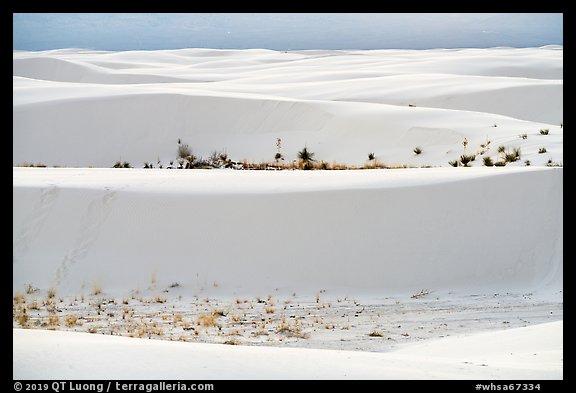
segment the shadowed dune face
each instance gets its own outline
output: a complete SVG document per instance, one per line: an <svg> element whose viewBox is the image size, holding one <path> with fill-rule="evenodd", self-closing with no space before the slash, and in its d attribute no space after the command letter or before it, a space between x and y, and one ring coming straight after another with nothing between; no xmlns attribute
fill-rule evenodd
<svg viewBox="0 0 576 393"><path fill-rule="evenodd" d="M466 136L475 152L488 139L510 146L521 145L525 157L534 165L543 165L551 158L556 162L562 162L563 80L563 51L561 47L515 49L507 48L447 50L311 51L281 52L266 50L224 50L192 49L165 51L100 52L76 50L37 52L15 52L13 56L14 163L39 162L50 165L109 167L120 158L139 166L146 161L169 161L175 158L176 139L180 138L193 146L194 154L206 156L216 149L225 149L236 160L267 161L274 159L276 137L283 139L283 155L290 160L296 159L296 152L306 144L320 159L358 165L366 162L368 152L374 152L379 160L391 165L444 166L463 153L462 141ZM546 141L533 138L543 127L552 130ZM420 144L425 154L415 157L411 150ZM526 141L518 140L518 134L526 132L531 136ZM537 154L544 144L550 155ZM487 154L497 156L495 149Z"/></svg>

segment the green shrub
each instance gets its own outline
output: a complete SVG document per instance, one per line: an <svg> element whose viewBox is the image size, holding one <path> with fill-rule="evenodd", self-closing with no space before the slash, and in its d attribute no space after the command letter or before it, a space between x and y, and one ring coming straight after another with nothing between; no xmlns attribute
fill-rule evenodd
<svg viewBox="0 0 576 393"><path fill-rule="evenodd" d="M131 164L130 166L129 162L123 161L117 161L113 166L113 168L131 168Z"/></svg>
<svg viewBox="0 0 576 393"><path fill-rule="evenodd" d="M519 160L521 156L521 151L519 147L512 149L512 152L504 152L503 158L505 162L514 162Z"/></svg>
<svg viewBox="0 0 576 393"><path fill-rule="evenodd" d="M487 156L483 158L484 167L485 166L486 166L490 167L494 165L493 161L492 161L491 157Z"/></svg>
<svg viewBox="0 0 576 393"><path fill-rule="evenodd" d="M469 163L475 160L476 155L466 155L464 154L460 156L460 162L464 167L468 167L470 166Z"/></svg>
<svg viewBox="0 0 576 393"><path fill-rule="evenodd" d="M306 148L308 147L304 147L303 150L299 151L298 153L298 157L304 165L304 169L312 169L312 162L315 161L313 157L314 157L315 153L311 152Z"/></svg>

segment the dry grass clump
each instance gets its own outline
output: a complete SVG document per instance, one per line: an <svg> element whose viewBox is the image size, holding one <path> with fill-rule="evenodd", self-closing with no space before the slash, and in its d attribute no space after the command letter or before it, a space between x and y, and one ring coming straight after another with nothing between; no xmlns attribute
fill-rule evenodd
<svg viewBox="0 0 576 393"><path fill-rule="evenodd" d="M233 324L237 324L242 323L243 319L243 316L239 315L232 315L230 318L230 322Z"/></svg>
<svg viewBox="0 0 576 393"><path fill-rule="evenodd" d="M197 324L198 326L209 327L216 327L217 325L217 319L220 315L213 312L209 312L211 313L202 314L198 316Z"/></svg>
<svg viewBox="0 0 576 393"><path fill-rule="evenodd" d="M23 294L21 292L17 291L14 296L13 299L14 304L24 304L25 302L25 298Z"/></svg>
<svg viewBox="0 0 576 393"><path fill-rule="evenodd" d="M78 320L78 316L74 314L68 314L64 319L65 325L68 327L79 325Z"/></svg>
<svg viewBox="0 0 576 393"><path fill-rule="evenodd" d="M27 311L25 306L18 308L16 315L15 316L15 320L18 322L21 327L26 328L28 327L29 315L28 317Z"/></svg>
<svg viewBox="0 0 576 393"><path fill-rule="evenodd" d="M223 342L223 344L230 345L239 345L242 343L238 340L233 338L232 339L228 339Z"/></svg>
<svg viewBox="0 0 576 393"><path fill-rule="evenodd" d="M58 311L55 303L52 300L48 299L44 301L44 305L47 311L47 312L52 314Z"/></svg>
<svg viewBox="0 0 576 393"><path fill-rule="evenodd" d="M46 165L41 163L35 163L37 164L30 163L25 161L16 165L16 167L22 167L41 168L46 168Z"/></svg>
<svg viewBox="0 0 576 393"><path fill-rule="evenodd" d="M28 306L29 309L32 310L40 310L40 306L39 306L37 301L35 300L33 300Z"/></svg>
<svg viewBox="0 0 576 393"><path fill-rule="evenodd" d="M373 337L384 337L384 334L382 332L376 331L372 331L372 332L368 334L368 336Z"/></svg>
<svg viewBox="0 0 576 393"><path fill-rule="evenodd" d="M48 318L48 326L58 326L59 324L59 317L56 315L50 315Z"/></svg>
<svg viewBox="0 0 576 393"><path fill-rule="evenodd" d="M283 320L278 326L275 333L281 334L287 337L299 338L303 338L305 339L309 337L309 334L302 331L301 327L296 325L297 324L291 325Z"/></svg>
<svg viewBox="0 0 576 393"><path fill-rule="evenodd" d="M55 297L56 291L56 290L52 288L48 290L47 295L48 299L51 299Z"/></svg>

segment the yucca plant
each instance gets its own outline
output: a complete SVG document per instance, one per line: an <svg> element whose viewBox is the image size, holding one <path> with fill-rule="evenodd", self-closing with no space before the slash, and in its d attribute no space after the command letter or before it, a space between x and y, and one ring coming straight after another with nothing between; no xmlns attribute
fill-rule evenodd
<svg viewBox="0 0 576 393"><path fill-rule="evenodd" d="M303 165L304 169L308 170L313 168L312 163L314 161L315 161L313 157L314 157L315 153L311 152L306 148L308 147L304 147L303 150L299 151L298 153L298 157Z"/></svg>
<svg viewBox="0 0 576 393"><path fill-rule="evenodd" d="M466 155L464 154L460 156L460 162L464 167L468 167L470 166L469 163L475 160L476 155Z"/></svg>

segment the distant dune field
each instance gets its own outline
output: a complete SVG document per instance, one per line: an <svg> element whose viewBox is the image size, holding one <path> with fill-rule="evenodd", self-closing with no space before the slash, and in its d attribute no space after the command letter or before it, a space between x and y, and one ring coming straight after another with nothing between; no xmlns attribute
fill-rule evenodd
<svg viewBox="0 0 576 393"><path fill-rule="evenodd" d="M214 150L225 150L234 160L273 161L276 137L282 139L282 153L287 160L295 160L297 151L306 145L323 161L360 165L367 161L369 152L373 152L378 160L389 165L444 166L464 153L478 153L489 139L491 148L483 154L498 159L497 145L522 148L522 160L511 165L522 165L526 159L533 165L562 161L563 83L563 47L549 46L540 48L337 51L299 51L186 49L180 50L112 52L77 50L58 50L42 52L15 52L13 58L14 92L13 163L42 163L47 165L111 167L117 160L126 160L136 167L142 167L143 162L174 161L178 138L190 145L195 155L206 156ZM412 151L418 145L424 153L417 156ZM551 131L543 138L538 131L545 128ZM470 141L465 152L462 144L465 137ZM548 150L546 154L537 153L542 146ZM526 132L528 139L518 138Z"/></svg>

